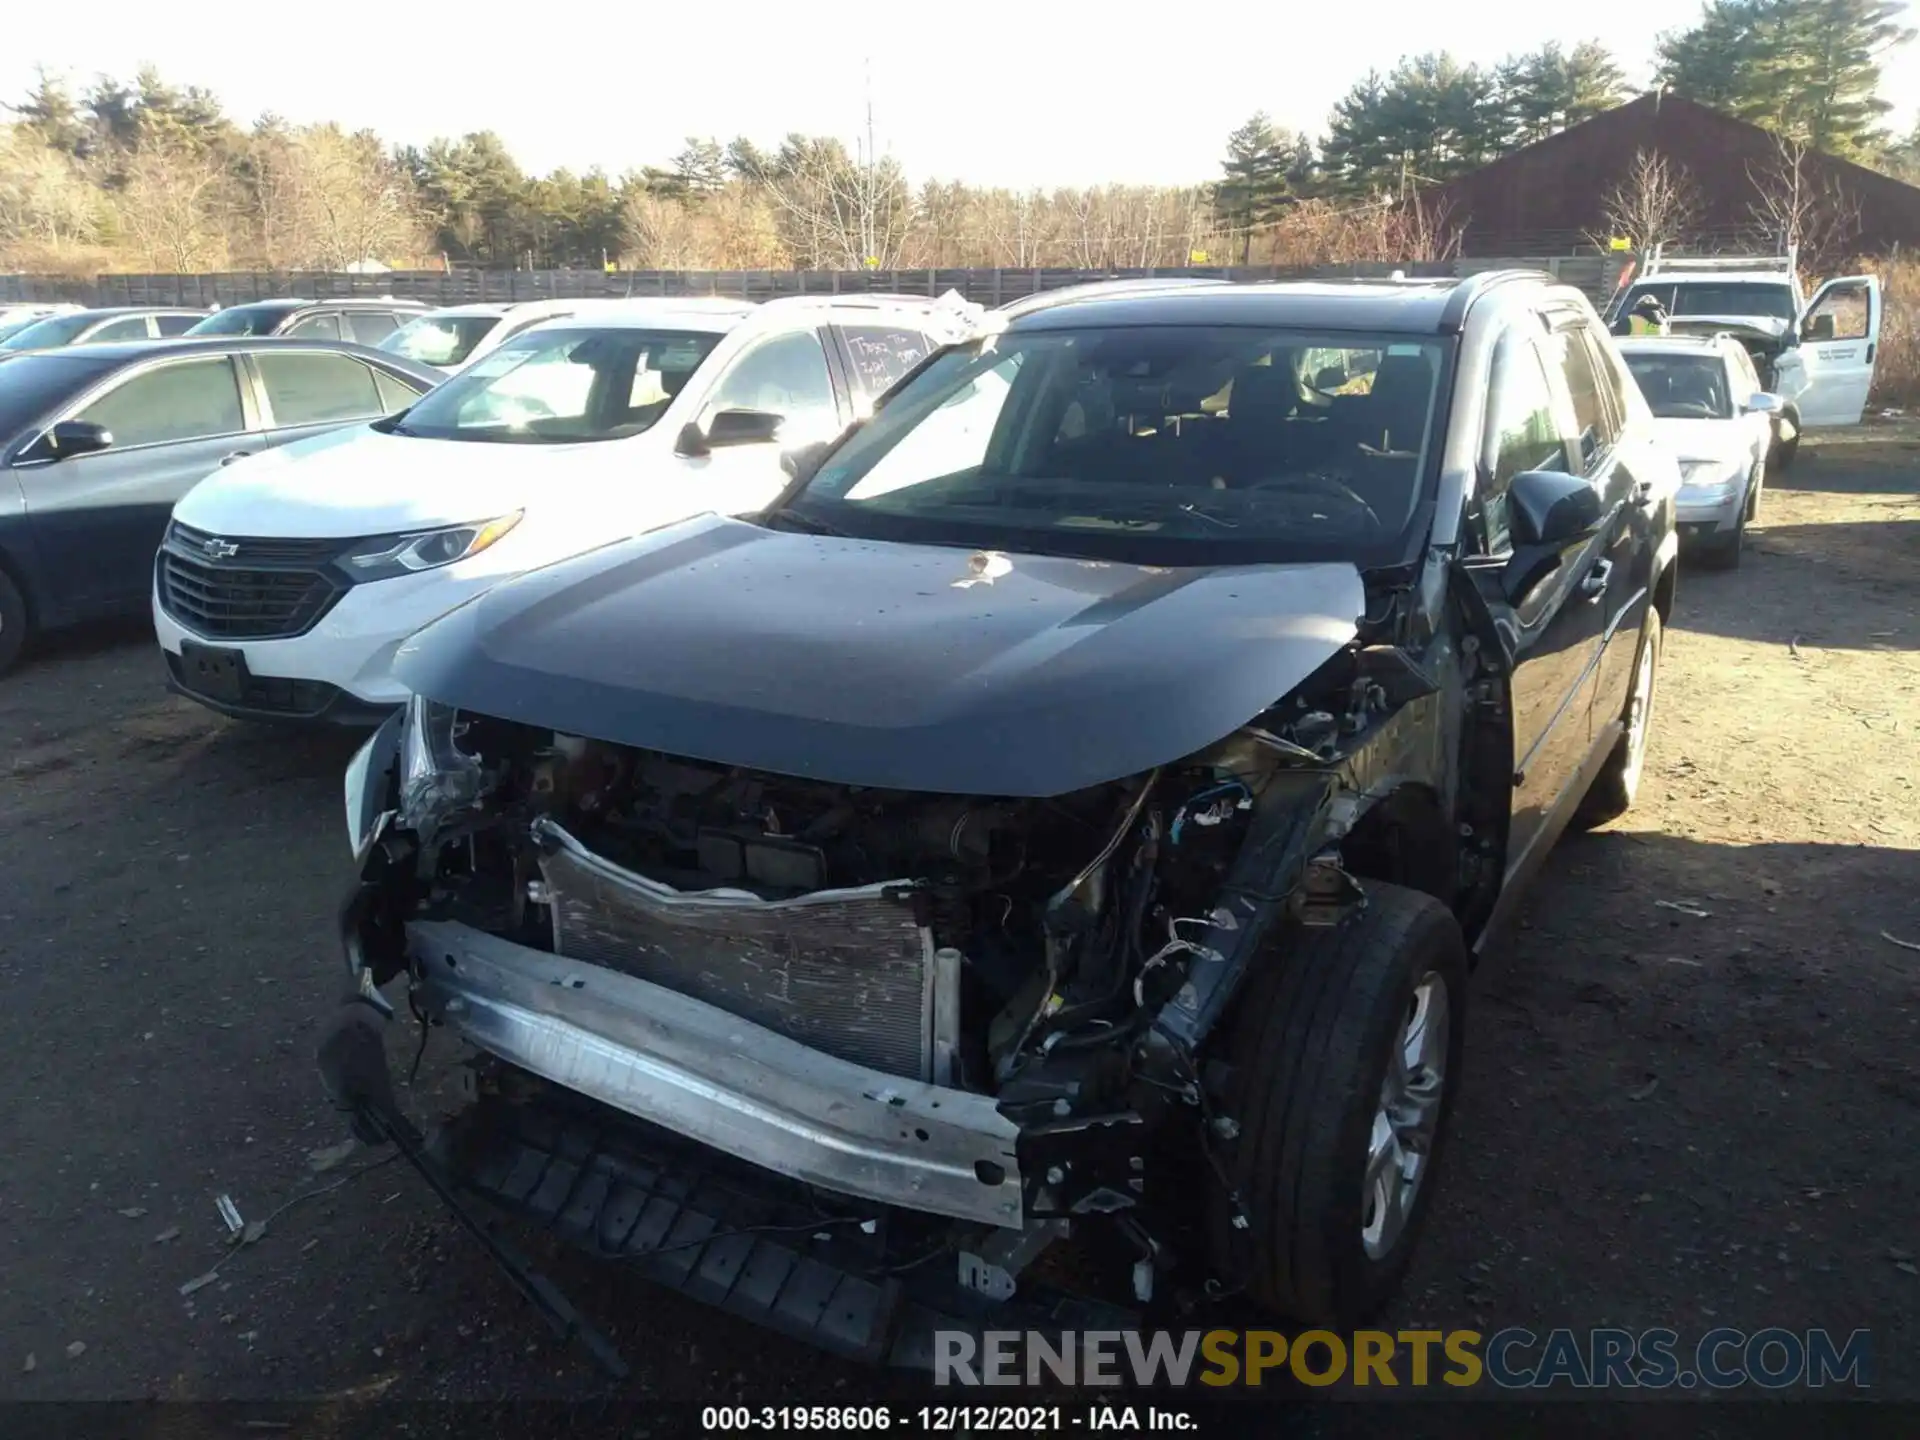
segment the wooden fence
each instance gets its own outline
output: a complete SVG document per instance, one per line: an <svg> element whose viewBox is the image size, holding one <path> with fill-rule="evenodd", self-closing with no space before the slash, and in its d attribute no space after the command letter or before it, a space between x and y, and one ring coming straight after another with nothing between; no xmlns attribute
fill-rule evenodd
<svg viewBox="0 0 1920 1440"><path fill-rule="evenodd" d="M907 293L937 296L951 290L981 304L995 306L1027 295L1102 278L1195 276L1234 280L1382 278L1399 269L1411 276L1454 276L1501 268L1546 269L1598 299L1610 293L1621 266L1616 258L1591 254L1313 267L1209 267L1105 270L992 268L884 270L848 272L808 271L398 271L372 275L320 272L237 272L195 275L103 274L90 279L0 274L0 302L37 300L77 302L95 306L148 305L225 306L273 297L394 296L443 305L587 297L723 295L757 301L797 294Z"/></svg>

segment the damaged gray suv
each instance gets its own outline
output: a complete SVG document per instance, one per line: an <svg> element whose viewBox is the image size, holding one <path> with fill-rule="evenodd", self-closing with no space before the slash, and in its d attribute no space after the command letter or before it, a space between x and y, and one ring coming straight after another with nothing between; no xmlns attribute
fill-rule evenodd
<svg viewBox="0 0 1920 1440"><path fill-rule="evenodd" d="M794 483L764 514L692 519L509 581L419 633L394 662L416 699L365 747L348 777L347 812L363 870L342 922L352 988L320 1044L329 1089L365 1138L397 1143L453 1206L506 1208L691 1295L845 1353L913 1363L941 1327L1030 1328L1237 1293L1294 1320L1350 1328L1394 1294L1428 1207L1461 1066L1470 970L1560 831L1623 814L1638 784L1674 581L1676 464L1653 442L1652 417L1585 298L1541 274L1500 272L1459 282L1092 287L985 316L973 337L930 355L834 445L788 458ZM419 1021L472 1047L470 1105L424 1138L397 1106L382 1047L393 983ZM556 1324L593 1333L488 1227L473 1222ZM1064 1240L1089 1259L1074 1297L1036 1257ZM784 417L758 411L714 420L776 446Z"/></svg>

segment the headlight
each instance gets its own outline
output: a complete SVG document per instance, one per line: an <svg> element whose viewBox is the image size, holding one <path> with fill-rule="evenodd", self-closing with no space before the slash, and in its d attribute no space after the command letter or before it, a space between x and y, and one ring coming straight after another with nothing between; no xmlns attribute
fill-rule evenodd
<svg viewBox="0 0 1920 1440"><path fill-rule="evenodd" d="M1740 469L1738 463L1721 459L1681 461L1682 487L1698 496L1721 497L1731 492L1739 483Z"/></svg>
<svg viewBox="0 0 1920 1440"><path fill-rule="evenodd" d="M520 522L524 512L517 512L496 519L395 536L386 536L367 541L344 557L342 563L361 581L371 581L446 566L474 557L494 545Z"/></svg>

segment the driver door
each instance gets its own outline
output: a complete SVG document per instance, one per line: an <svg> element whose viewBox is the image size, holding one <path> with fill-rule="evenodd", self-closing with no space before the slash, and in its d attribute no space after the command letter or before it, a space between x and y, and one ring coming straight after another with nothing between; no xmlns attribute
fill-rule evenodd
<svg viewBox="0 0 1920 1440"><path fill-rule="evenodd" d="M1816 292L1801 321L1800 348L1807 382L1797 401L1802 427L1853 425L1861 422L1870 392L1882 317L1881 293L1878 276L1864 275L1829 280Z"/></svg>
<svg viewBox="0 0 1920 1440"><path fill-rule="evenodd" d="M37 443L14 460L13 474L23 495L31 534L59 610L70 618L139 611L150 592L152 567L174 504L230 454L247 448L254 429L231 356L194 356L143 367L48 421L79 420L102 425L113 437L107 449L58 459Z"/></svg>
<svg viewBox="0 0 1920 1440"><path fill-rule="evenodd" d="M726 410L762 411L784 417L776 442L716 447L706 455L678 457L690 484L675 500L682 501L681 513L741 514L757 510L775 499L789 480L781 465L782 455L809 444L834 439L848 419L848 410L830 368L823 335L812 328L760 337L739 353L715 381L695 420L704 432L716 414Z"/></svg>

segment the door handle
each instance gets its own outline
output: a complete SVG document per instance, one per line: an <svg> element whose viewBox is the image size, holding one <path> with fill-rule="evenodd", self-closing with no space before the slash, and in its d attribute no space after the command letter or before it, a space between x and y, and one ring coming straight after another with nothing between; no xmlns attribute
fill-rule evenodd
<svg viewBox="0 0 1920 1440"><path fill-rule="evenodd" d="M1613 565L1613 561L1602 559L1595 564L1586 576L1581 579L1578 586L1579 593L1590 603L1596 603L1605 595Z"/></svg>
<svg viewBox="0 0 1920 1440"><path fill-rule="evenodd" d="M240 459L250 457L254 452L242 450L229 453L220 459L219 466L224 467Z"/></svg>

